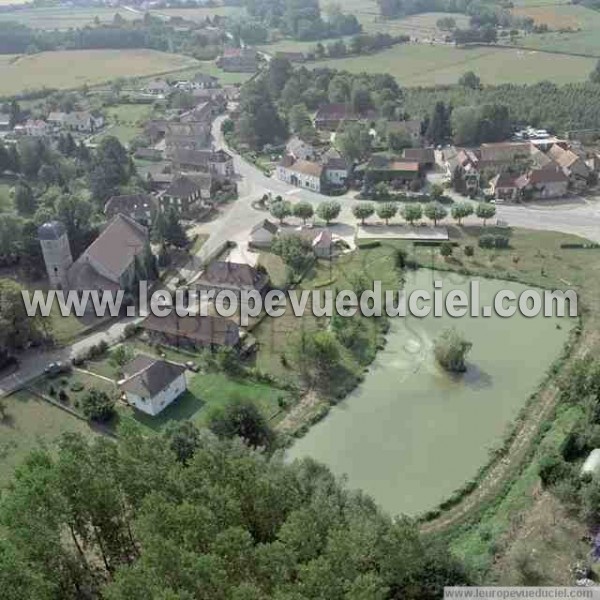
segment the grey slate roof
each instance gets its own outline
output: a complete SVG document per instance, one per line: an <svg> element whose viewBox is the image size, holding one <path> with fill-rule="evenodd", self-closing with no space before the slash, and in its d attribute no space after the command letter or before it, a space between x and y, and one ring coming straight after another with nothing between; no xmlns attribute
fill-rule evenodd
<svg viewBox="0 0 600 600"><path fill-rule="evenodd" d="M128 363L123 368L125 379L119 383L119 387L123 390L137 395L141 397L153 397L169 386L174 381L185 371L185 366L146 356L138 356Z"/></svg>

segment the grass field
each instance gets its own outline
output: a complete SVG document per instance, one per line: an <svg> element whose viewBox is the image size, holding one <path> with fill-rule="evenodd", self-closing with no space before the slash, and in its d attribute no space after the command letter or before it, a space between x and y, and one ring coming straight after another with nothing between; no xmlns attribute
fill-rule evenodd
<svg viewBox="0 0 600 600"><path fill-rule="evenodd" d="M87 424L52 406L24 392L14 394L3 400L6 407L6 417L0 421L0 488L6 485L12 475L14 468L26 457L28 453L40 444L51 446L58 436L66 432L75 432L93 436L92 431Z"/></svg>
<svg viewBox="0 0 600 600"><path fill-rule="evenodd" d="M523 36L517 39L517 45L535 49L586 55L600 58L600 12L576 5L557 5L559 6L543 7L517 8L518 14L529 15L540 23L544 22L556 29L560 27L570 27L579 31L560 33L556 31L543 34L534 34Z"/></svg>
<svg viewBox="0 0 600 600"><path fill-rule="evenodd" d="M200 64L192 58L150 50L90 50L46 52L28 56L12 57L4 56L0 58L0 95L9 95L24 91L46 87L63 89L102 83L120 77L142 76L173 71Z"/></svg>
<svg viewBox="0 0 600 600"><path fill-rule="evenodd" d="M103 23L112 21L116 13L125 19L141 18L142 15L137 15L129 11L116 8L95 7L91 8L67 7L43 7L32 9L24 9L0 13L0 22L5 21L18 22L34 29L54 29L65 30L71 28L80 28L94 23L96 18ZM13 2L6 2L6 4L13 4ZM0 5L4 2L0 1Z"/></svg>
<svg viewBox="0 0 600 600"><path fill-rule="evenodd" d="M218 67L214 61L199 61L193 68L187 69L177 73L177 78L185 79L187 77L192 77L199 72L216 77L219 79L221 85L229 85L242 84L252 77L252 74L246 73L225 72Z"/></svg>
<svg viewBox="0 0 600 600"><path fill-rule="evenodd" d="M471 70L480 76L485 84L515 83L524 84L543 80L547 80L557 83L563 83L586 80L596 61L592 58L567 56L526 50L495 48L491 47L464 49L441 45L410 44L397 46L373 56L363 56L329 60L310 64L316 67L329 67L356 73L377 71L390 73L404 86L421 86L455 84L464 72Z"/></svg>
<svg viewBox="0 0 600 600"><path fill-rule="evenodd" d="M123 145L128 145L131 140L142 133L144 123L151 118L153 111L152 105L144 104L122 104L110 107L106 110L107 120L107 126L95 139L96 142L109 135L117 137Z"/></svg>

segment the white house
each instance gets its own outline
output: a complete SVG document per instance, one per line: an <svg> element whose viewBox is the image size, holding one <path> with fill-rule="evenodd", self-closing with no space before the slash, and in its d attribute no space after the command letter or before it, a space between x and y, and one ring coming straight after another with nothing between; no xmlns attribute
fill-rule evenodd
<svg viewBox="0 0 600 600"><path fill-rule="evenodd" d="M286 155L277 166L277 177L282 181L295 186L316 192L320 192L324 169L323 165L317 163L304 160L296 160L292 157Z"/></svg>
<svg viewBox="0 0 600 600"><path fill-rule="evenodd" d="M147 356L138 356L123 367L125 378L119 382L119 387L123 392L129 404L148 415L155 416L176 400L187 388L184 366Z"/></svg>
<svg viewBox="0 0 600 600"><path fill-rule="evenodd" d="M259 223L251 230L250 239L249 241L252 246L265 248L270 247L278 231L278 226L270 220L266 219Z"/></svg>
<svg viewBox="0 0 600 600"><path fill-rule="evenodd" d="M77 111L68 113L62 112L51 112L48 116L47 123L57 129L65 129L82 132L89 133L96 131L104 125L104 117L99 113L87 111Z"/></svg>

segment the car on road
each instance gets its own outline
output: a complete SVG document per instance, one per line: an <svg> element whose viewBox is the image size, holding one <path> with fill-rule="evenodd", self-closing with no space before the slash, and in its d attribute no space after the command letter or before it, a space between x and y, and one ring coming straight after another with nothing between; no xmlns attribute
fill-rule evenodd
<svg viewBox="0 0 600 600"><path fill-rule="evenodd" d="M55 377L61 374L68 373L71 369L71 364L66 361L58 361L50 363L45 367L44 372L47 375L51 377Z"/></svg>

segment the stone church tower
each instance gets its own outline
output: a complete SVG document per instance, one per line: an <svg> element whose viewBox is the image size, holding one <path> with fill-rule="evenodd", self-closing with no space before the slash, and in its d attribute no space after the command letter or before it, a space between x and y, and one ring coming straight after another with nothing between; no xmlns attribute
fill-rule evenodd
<svg viewBox="0 0 600 600"><path fill-rule="evenodd" d="M68 288L67 272L73 261L66 229L62 223L57 221L43 223L38 229L38 238L40 242L51 288L65 289Z"/></svg>

